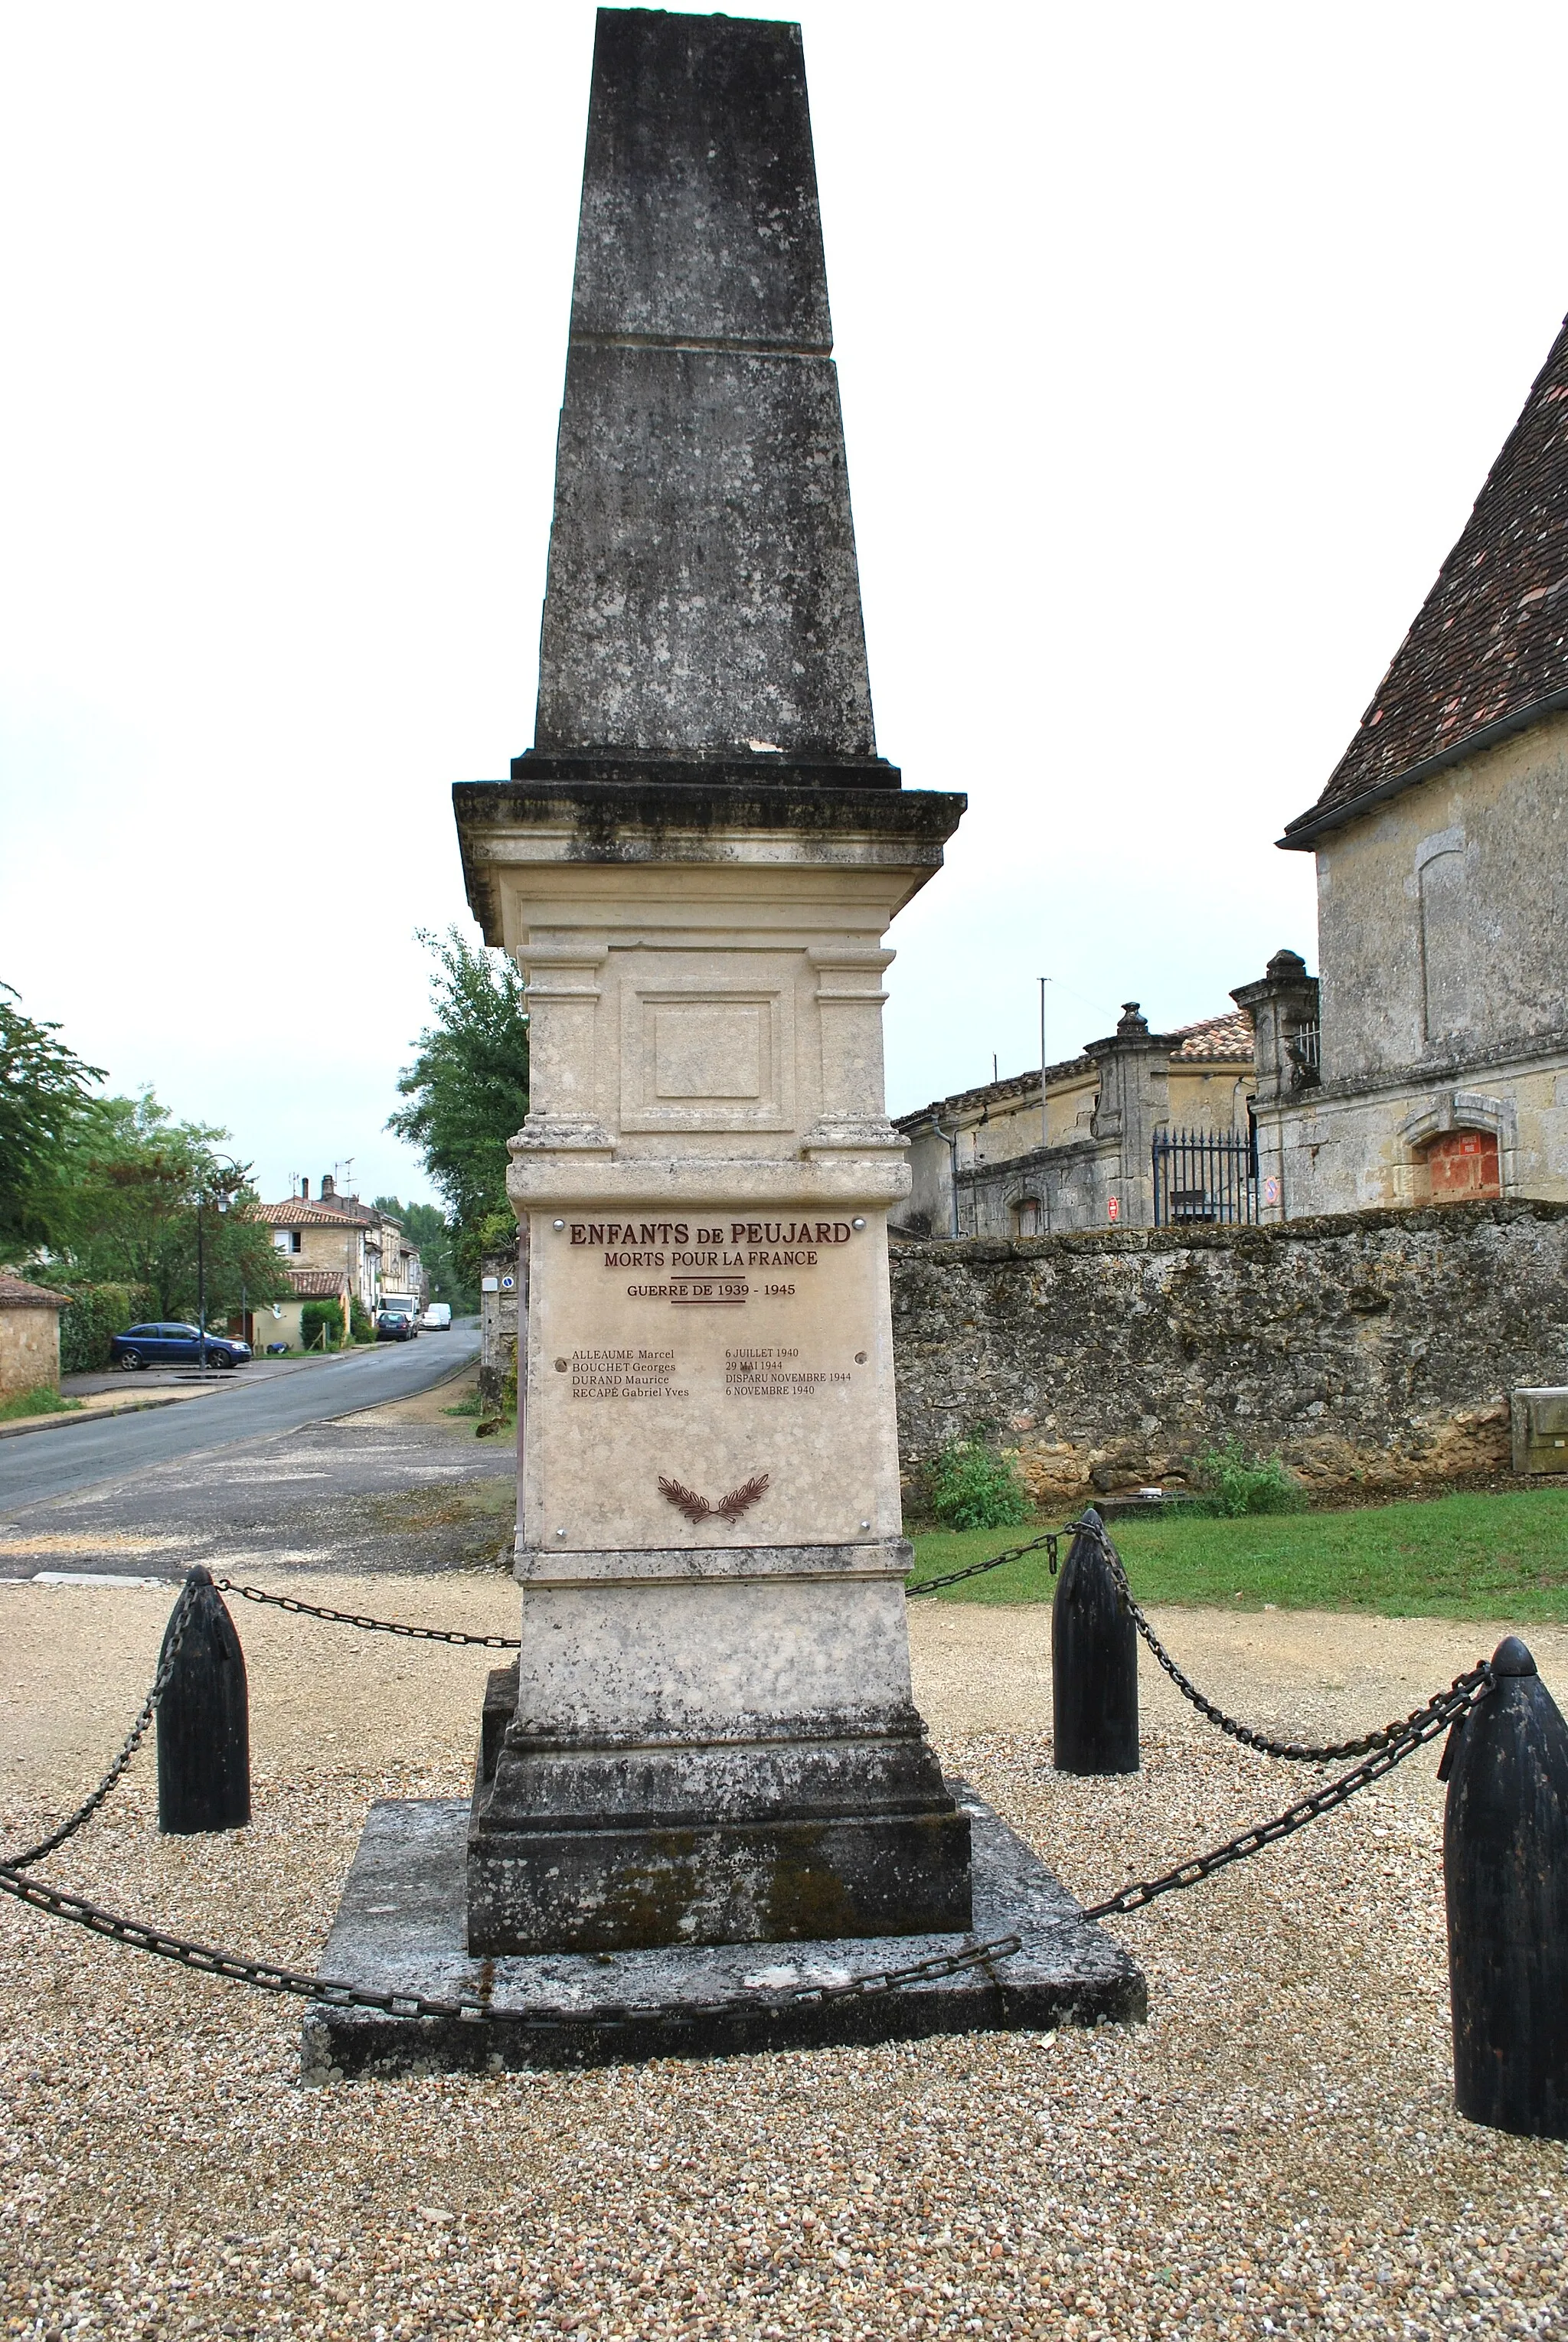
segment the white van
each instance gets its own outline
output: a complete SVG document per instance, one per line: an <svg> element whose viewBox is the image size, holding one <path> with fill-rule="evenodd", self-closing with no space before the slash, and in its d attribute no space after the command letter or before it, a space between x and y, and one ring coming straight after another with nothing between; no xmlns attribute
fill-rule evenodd
<svg viewBox="0 0 1568 2342"><path fill-rule="evenodd" d="M420 1319L422 1330L451 1330L452 1319L452 1310L450 1305L440 1303L430 1303Z"/></svg>

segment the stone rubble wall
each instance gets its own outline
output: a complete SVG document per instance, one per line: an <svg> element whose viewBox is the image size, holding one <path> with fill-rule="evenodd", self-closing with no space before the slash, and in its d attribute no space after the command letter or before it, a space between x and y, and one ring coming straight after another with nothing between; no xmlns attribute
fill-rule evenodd
<svg viewBox="0 0 1568 2342"><path fill-rule="evenodd" d="M1518 1385L1568 1384L1568 1205L1505 1201L1415 1211L1369 1211L1258 1227L1125 1230L1009 1242L980 1240L894 1247L892 1283L902 1466L911 1484L946 1440L981 1428L1017 1453L1027 1482L1042 1502L1191 1480L1200 1454L1236 1435L1253 1451L1280 1455L1312 1487L1396 1487L1510 1469L1509 1390Z"/></svg>

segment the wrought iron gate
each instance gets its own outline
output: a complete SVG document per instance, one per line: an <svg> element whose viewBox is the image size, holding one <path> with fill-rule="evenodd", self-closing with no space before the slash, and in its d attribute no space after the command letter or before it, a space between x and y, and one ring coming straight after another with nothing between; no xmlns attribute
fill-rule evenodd
<svg viewBox="0 0 1568 2342"><path fill-rule="evenodd" d="M1258 1222L1258 1170L1255 1126L1244 1133L1184 1130L1162 1131L1154 1136L1153 1153L1154 1221L1156 1226L1243 1224Z"/></svg>

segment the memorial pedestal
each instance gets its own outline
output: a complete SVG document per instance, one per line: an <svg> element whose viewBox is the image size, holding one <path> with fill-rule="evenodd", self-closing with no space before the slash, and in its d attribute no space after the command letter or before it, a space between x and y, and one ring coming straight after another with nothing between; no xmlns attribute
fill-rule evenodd
<svg viewBox="0 0 1568 2342"><path fill-rule="evenodd" d="M790 793L644 786L642 825L617 804L620 861L606 860L597 799L557 782L459 797L470 870L484 872L496 923L527 971L536 1109L513 1146L512 1197L528 1233L519 1384L524 1415L516 1575L524 1592L520 1666L493 1679L469 1837L470 1948L490 1953L902 1934L969 1926L968 1824L944 1787L910 1694L886 1253L886 1209L908 1188L901 1143L881 1110L882 931L929 869L955 816L953 800L870 790L813 798L809 826Z"/></svg>

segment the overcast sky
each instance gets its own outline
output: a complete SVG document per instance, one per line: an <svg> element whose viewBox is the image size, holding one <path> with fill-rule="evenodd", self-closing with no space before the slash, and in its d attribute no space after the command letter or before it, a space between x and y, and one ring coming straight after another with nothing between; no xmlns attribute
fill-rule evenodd
<svg viewBox="0 0 1568 2342"><path fill-rule="evenodd" d="M894 1110L1035 1060L1037 976L1048 973L1051 1056L1107 1030L1127 997L1163 1026L1218 1013L1282 942L1315 956L1310 861L1272 843L1318 793L1457 532L1568 306L1561 178L1568 10L1519 5L919 5L919 0L806 0L804 33L879 739L912 786L966 789L972 806L942 874L895 926L886 1026ZM594 20L588 0L429 5L8 3L0 12L0 975L123 1090L149 1082L177 1113L226 1124L269 1196L352 1157L359 1191L432 1192L414 1157L382 1130L424 1011L427 967L414 930L467 921L447 791L454 779L499 776L529 740Z"/></svg>

